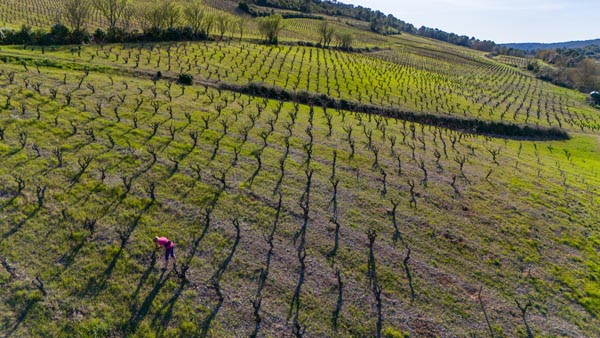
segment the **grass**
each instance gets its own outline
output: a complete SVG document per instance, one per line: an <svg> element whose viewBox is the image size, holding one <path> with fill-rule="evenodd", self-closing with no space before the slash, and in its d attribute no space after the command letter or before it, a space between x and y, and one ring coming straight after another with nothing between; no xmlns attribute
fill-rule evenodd
<svg viewBox="0 0 600 338"><path fill-rule="evenodd" d="M599 336L597 314L600 310L597 221L599 200L597 112L585 105L581 94L540 82L527 73L485 58L480 53L466 50L403 34L387 38L390 48L376 53L358 54L296 46L267 47L249 42L162 44L161 48L135 45L85 46L79 55L69 47L47 50L3 46L0 90L0 210L0 322L0 333L15 336L248 336L255 328L254 301L262 279L260 334L275 336L302 328L311 336L375 336L378 304L370 281L368 230L379 233L373 247L377 279L382 288L383 333L387 336L482 336L488 333L478 291L496 336L520 336L526 331L515 301L533 303L527 314L528 323L539 336ZM326 93L334 97L363 101L371 94L380 96L374 104L400 106L405 109L461 115L490 120L525 121L527 109L541 111L527 122L556 126L558 119L573 137L565 141L498 139L362 114L252 97L197 84L185 87L149 79L159 68L167 76L192 65L194 79L245 84L256 80L286 88ZM160 272L161 255L153 252L152 238L159 233L175 241L179 271ZM409 266L416 298L412 303L404 263L408 247L411 251ZM335 328L333 313L341 299L337 271L342 282L341 305ZM290 305L297 289L300 301L295 317ZM152 62L134 67L135 54ZM235 219L241 224L239 242L236 236ZM166 49L172 46L169 72ZM332 201L337 180L336 211ZM335 252L336 221L340 224ZM309 170L311 195L306 195ZM195 66L193 58L206 59Z"/></svg>
<svg viewBox="0 0 600 338"><path fill-rule="evenodd" d="M332 245L328 224L329 177L333 150L338 152L336 177L342 182L339 200L343 239L334 267L343 271L348 295L364 290L366 253L363 248L367 228L376 228L381 234L376 249L382 285L387 296L406 307L407 286L399 265L404 249L392 240L391 220L387 214L391 199L402 201L397 211L401 234L413 250L415 278L419 297L413 311L426 313L434 328L451 316L460 333L477 313L477 303L459 302L470 288L482 283L493 292L494 320L506 329L517 324L501 314L511 308L511 299L525 293L534 299L545 299L556 278L575 290L587 283L583 293L565 293L565 298L553 299L553 306L567 306L569 300L579 301L591 313L595 312L593 284L581 264L593 258L574 261L564 255L565 250L580 250L587 239L568 219L583 225L593 218L589 211L596 198L590 188L598 178L590 169L597 165L589 154L598 150L594 139L583 134L567 142L537 143L470 137L452 149L448 140L448 159L440 158L444 172L437 172L433 152L443 152L440 137L450 138L445 130L415 127L417 137L395 147L404 165L402 175L397 175L388 140L383 140L374 119L358 121L358 115L333 113L336 127L329 138L323 113L315 108L314 127L316 139L311 167L316 173L308 240L312 276L304 287L303 317L314 332L332 334L319 285L333 276L325 254ZM59 88L61 93L73 90L81 73L73 73L66 85L61 85L64 71L50 68L27 72L9 65L16 73L16 83L3 89L17 94L11 101L46 102L40 121L29 111L23 116L14 108L4 109L3 127L6 134L2 179L7 195L3 200L4 227L3 256L27 269L26 276L40 276L51 293L31 306L44 308L51 299L62 299L60 307L67 311L71 304L82 302L82 310L94 321L81 323L81 328L109 322L111 327L158 330L161 326L147 317L160 316L160 306L179 289L173 272L162 285L149 259L152 234L163 233L176 241L182 258L201 229L203 207L219 185L212 179L232 161L233 148L241 144L237 132L250 122L247 116L258 113L252 99L241 96L230 103L219 116L208 95L197 96L190 90L170 103L175 117L169 118L165 94L158 97L166 107L154 115L148 102L136 114L139 128L133 129L134 87L142 88L147 102L151 101L152 82L126 77L113 77L121 93L132 93L119 110L123 112L118 123L109 108L117 102L106 102L114 87L103 73L91 73L85 82L96 83L96 94L84 89L74 91L73 106L65 107L60 96L55 100L19 87L25 77ZM182 288L197 295L183 299L173 309L175 315L168 326L175 330L188 316L174 310L204 305L206 311L194 312L196 326L214 303L205 283L232 245L230 217L242 217L244 228L240 253L223 276L228 297L242 300L251 296L255 275L247 273L261 267L260 249L265 226L272 218L273 193L285 136L286 114L295 110L291 104L284 104L263 156L263 168L250 188L245 182L256 166L251 154L261 146L260 133L268 130L276 108L270 100L241 151L240 162L227 173L229 190L219 200L208 234L202 241L200 252L190 262L189 281L196 286ZM265 312L285 317L285 303L294 282L292 238L297 229L298 200L304 183L302 144L307 143L308 107L301 107L290 141L292 151L285 163L284 194L285 215L277 238L279 257L272 268L273 278L265 297ZM380 152L381 167L389 174L388 195L381 199L379 171L372 169L373 153L363 147L368 142L359 124L375 131L374 141ZM348 313L347 333L372 331L373 312ZM48 334L73 330L70 318L55 328L42 325L37 316L28 314L27 330ZM472 153L472 147L477 148L464 169L469 183L459 178L460 197L452 193L450 177L460 175L454 155ZM13 135L19 130L27 131L30 144L38 144L43 155L37 159L30 147L20 150ZM203 130L201 116L210 116L210 129L204 130L198 146L190 152L189 130ZM25 191L7 203L15 189L11 172L27 173ZM216 317L216 325L229 332L250 318ZM357 154L350 160L348 144L344 142L344 125L354 126ZM222 135L218 120L229 120L228 131L214 161L210 159L215 140ZM70 182L78 169L77 160L87 155L95 159L77 183ZM34 185L48 185L48 200L42 209L36 208ZM406 180L417 181L418 209L410 208ZM90 108L98 99L105 100L105 116L80 111L84 102ZM63 147L65 167L58 169L50 153L57 145ZM158 202L151 204L143 189L152 181L157 182ZM417 159L423 159L430 171L427 187L418 184L422 179ZM402 123L385 119L387 135L401 135ZM120 176L136 176L132 191L124 196ZM565 324L591 316L579 310L565 318L552 314ZM85 217L100 220L93 235L81 227ZM13 246L39 247L43 252L10 254ZM159 150L157 163L148 167L148 146ZM485 148L502 147L496 166ZM410 144L424 140L427 148L415 147L417 161L411 158ZM188 165L203 162L199 182ZM29 303L17 300L8 313L17 313ZM534 280L522 277L532 265L539 274ZM132 230L122 251L118 232L125 233ZM27 286L25 275L22 280L11 281L11 289ZM99 181L99 167L108 167L106 182ZM86 128L96 130L96 142L81 132ZM251 100L243 115L234 115L244 101ZM150 141L152 120L162 124ZM77 122L78 133L71 136L70 120ZM168 128L172 124L179 130L171 141ZM178 171L173 173L173 158L181 158ZM189 126L182 112L191 112L193 123ZM482 179L491 168L493 172L489 183ZM116 145L110 150L107 134L113 137ZM131 306L146 306L142 312L132 312ZM167 90L166 84L158 82L158 93ZM389 316L389 322L400 326L399 318ZM521 176L511 175L517 162ZM551 228L544 226L546 218L554 220ZM347 310L356 299L349 295ZM242 310L232 302L224 305ZM410 331L412 323L400 328ZM563 176L571 183L563 186ZM95 304L108 304L104 310ZM584 325L579 330L594 329ZM566 232L557 238L555 232Z"/></svg>

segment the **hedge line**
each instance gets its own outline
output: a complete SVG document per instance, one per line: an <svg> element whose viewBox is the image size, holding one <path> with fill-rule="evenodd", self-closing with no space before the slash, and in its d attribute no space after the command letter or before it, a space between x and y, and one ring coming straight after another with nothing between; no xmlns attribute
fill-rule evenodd
<svg viewBox="0 0 600 338"><path fill-rule="evenodd" d="M467 133L509 138L560 140L570 139L569 135L565 130L555 127L550 127L514 124L505 122L489 121L453 116L414 112L402 110L391 107L383 107L340 99L333 98L326 95L301 91L297 92L258 83L251 83L243 85L220 83L219 88L243 93L249 95L285 101L292 101L304 104L321 106L334 109L340 109L359 113L376 114L387 117L399 119L422 124L435 126Z"/></svg>

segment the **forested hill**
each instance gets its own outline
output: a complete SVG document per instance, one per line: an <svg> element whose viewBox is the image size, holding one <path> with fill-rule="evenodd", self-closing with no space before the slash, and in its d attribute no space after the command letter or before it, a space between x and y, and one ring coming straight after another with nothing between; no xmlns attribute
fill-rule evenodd
<svg viewBox="0 0 600 338"><path fill-rule="evenodd" d="M476 38L444 31L439 29L423 26L418 28L413 25L395 17L391 14L386 14L381 11L336 1L306 0L245 0L239 3L241 8L248 8L254 14L262 13L259 10L253 12L252 6L259 6L266 10L262 12L266 15L270 13L273 8L282 9L304 13L308 15L326 15L341 18L350 18L368 23L368 28L373 32L386 35L399 34L403 32L417 35L461 46L472 48L478 50L491 52L498 47L493 41L487 40L480 40Z"/></svg>
<svg viewBox="0 0 600 338"><path fill-rule="evenodd" d="M593 45L597 45L600 46L600 39L594 39L592 40L573 41L554 43L516 43L502 44L501 46L508 48L512 48L517 49L528 51L553 49L564 48L573 49L578 48L582 48Z"/></svg>

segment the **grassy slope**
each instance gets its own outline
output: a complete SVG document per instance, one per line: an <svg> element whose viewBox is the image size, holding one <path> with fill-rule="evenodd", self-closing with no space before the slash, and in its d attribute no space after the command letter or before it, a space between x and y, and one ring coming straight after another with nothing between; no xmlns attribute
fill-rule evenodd
<svg viewBox="0 0 600 338"><path fill-rule="evenodd" d="M152 82L118 71L134 67L116 60L115 53L89 61L97 47L86 47L77 61L97 65L77 90L82 71L65 68L24 67L12 63L2 64L0 103L12 102L0 112L0 127L6 130L0 145L0 234L0 256L5 257L14 274L0 268L0 331L15 335L118 335L130 333L141 336L199 334L214 312L208 333L214 335L248 335L253 329L253 309L248 300L254 297L269 248L265 241L274 220L281 159L285 158L281 188L283 209L275 234L272 261L262 297L263 335L292 334L294 314L289 305L299 280L298 235L303 223L300 201L306 184L306 150L313 134L313 153L308 167L313 170L308 227L306 231L306 270L298 316L308 335L335 335L331 322L338 295L335 271L339 269L344 287L337 335L369 336L376 332L375 298L369 286L367 231L374 228L379 234L374 247L378 278L383 290L383 326L415 335L486 335L487 329L477 296L479 286L496 335L524 335L524 327L514 300L533 300L527 318L536 334L551 336L594 336L600 334L595 314L600 310L596 221L598 150L596 134L568 125L574 139L562 142L502 140L460 134L414 124L414 139L411 124L330 110L333 134L329 136L326 114L315 107L311 133L309 107L301 106L288 133L295 107L286 102L278 113L278 103L194 86L185 89L159 80L154 98ZM583 106L581 95L538 82L516 70L510 72L472 52L405 35L390 39L398 45L373 58L334 52L377 73L389 65L379 59L405 58L415 79L428 79L432 86L448 81L470 83L459 90L496 100L497 92L478 90L498 80L508 83L502 92L516 98L523 94L512 83L525 75L538 98L555 102L557 117L576 112L594 124L598 113ZM187 281L173 273L159 274L160 257L153 258L150 239L159 232L175 240L180 263L188 262ZM335 150L340 245L334 260L327 257L334 246L335 226L331 223L333 186L330 181ZM327 82L324 75L308 77L311 67L302 67L298 88L322 91ZM1 52L50 59L71 59L68 49L55 52L26 51L5 47ZM245 81L238 66L223 74L232 61L217 61L218 55L209 58L214 68L230 81ZM410 266L417 298L411 306L403 264L407 246L411 248ZM210 282L233 251L232 259L220 278L222 304ZM227 184L206 224L206 210L219 189L222 172ZM236 50L241 45L191 44L187 49ZM363 78L342 79L365 94L372 90ZM37 207L36 187L47 186L44 207ZM269 52L267 48L245 43L244 48L259 56ZM250 182L265 136L268 144L260 154L262 168ZM396 213L400 238L392 225L392 202L399 202ZM93 160L77 180L79 164L88 155ZM424 86L412 85L413 95L429 98ZM351 125L356 154L352 157L346 129ZM145 189L155 182L157 201L152 203ZM98 220L93 234L83 226L85 218ZM235 245L234 217L241 221L239 244ZM31 284L36 275L44 282L45 295ZM13 174L25 179L25 188L19 195ZM293 48L291 54L324 53L315 49ZM62 148L64 165L59 168L53 149ZM416 208L411 206L409 182L415 185ZM131 190L125 194L122 178L133 178ZM193 148L189 132L199 131L198 145ZM27 133L26 146L20 150L19 131ZM244 143L244 129L252 125L250 115L257 118ZM472 77L452 74L451 65ZM469 62L457 62L457 54L469 56ZM457 160L467 158L462 175ZM136 98L145 98L135 114ZM369 131L373 132L371 149L367 148ZM500 150L495 164L490 151ZM65 94L72 92L71 104L67 106ZM16 75L12 85L7 78L12 71ZM321 63L308 59L313 70ZM123 57L122 46L111 47ZM102 117L94 111L100 102ZM384 172L387 192L382 194ZM153 101L161 103L154 114ZM284 149L289 135L289 155ZM31 86L40 83L39 94ZM151 149L158 154L153 164ZM393 148L389 136L397 137ZM41 150L38 158L33 143ZM195 77L209 77L200 71ZM155 72L152 62L146 69Z"/></svg>
<svg viewBox="0 0 600 338"><path fill-rule="evenodd" d="M448 50L443 46L431 47L403 36L391 39L397 47L367 55L304 47L285 46L274 48L247 43L211 44L167 44L112 46L102 48L97 46L85 47L79 52L64 48L53 51L37 49L34 57L67 60L117 67L125 70L154 72L158 70L174 76L181 72L187 72L203 79L242 84L252 81L293 90L323 93L336 98L410 110L459 115L488 120L499 120L515 123L526 123L567 128L598 128L596 112L584 103L584 95L550 85L516 69L485 59L483 55L459 49ZM4 50L15 55L32 55L18 47L9 47Z"/></svg>

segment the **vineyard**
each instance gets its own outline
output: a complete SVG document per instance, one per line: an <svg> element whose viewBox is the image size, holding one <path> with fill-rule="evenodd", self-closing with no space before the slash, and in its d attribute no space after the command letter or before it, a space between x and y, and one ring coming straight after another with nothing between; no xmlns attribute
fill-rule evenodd
<svg viewBox="0 0 600 338"><path fill-rule="evenodd" d="M0 3L0 22L3 27L17 29L24 25L30 26L35 29L47 29L57 22L60 22L61 12L61 0L27 0L23 1L17 0L2 0ZM92 11L90 19L90 28L102 27L106 25L106 20L96 11Z"/></svg>
<svg viewBox="0 0 600 338"><path fill-rule="evenodd" d="M581 130L597 130L599 123L595 111L585 104L583 95L548 84L516 69L486 60L477 55L430 50L416 54L414 46L375 52L365 55L307 47L280 46L276 48L243 42L237 43L192 43L145 45L138 44L83 47L75 50L67 48L50 51L44 48L34 50L37 57L73 60L82 64L88 62L133 71L161 72L174 75L185 72L208 81L243 84L253 82L295 91L318 93L345 100L386 107L397 107L410 111L429 112L520 124L523 123ZM30 52L18 47L4 48L11 55L29 57Z"/></svg>
<svg viewBox="0 0 600 338"><path fill-rule="evenodd" d="M0 333L7 336L146 336L150 337L301 336L411 337L464 336L598 336L600 311L598 233L598 111L586 104L584 95L540 81L519 66L520 59L488 59L481 53L409 35L370 38L371 32L355 38L362 47L382 47L360 53L295 45L268 46L234 36L223 41L70 46L66 47L2 46L0 60ZM421 124L380 114L385 108L477 121L559 128L569 133L569 140L551 140L446 128L442 125ZM158 234L176 242L177 268L160 271L163 257L151 240ZM315 33L309 19L289 19L287 38L290 42ZM242 91L249 83L296 95L255 95ZM3 17L29 12L16 2L2 2ZM347 109L329 107L314 99L320 96L350 103ZM191 86L176 82L180 73L193 75ZM373 109L365 113L351 110L359 104Z"/></svg>
<svg viewBox="0 0 600 338"><path fill-rule="evenodd" d="M20 29L23 24L36 29L46 29L61 21L61 0L0 0L0 28ZM307 19L287 19L286 24L287 29L282 32L281 41L293 42L298 40L316 43L319 39L317 28L321 20ZM355 44L359 47L374 47L389 44L389 39L369 32L362 29L356 29L358 21L350 19L340 20L335 19L331 22L339 32L352 32L355 36ZM232 2L222 1L207 1L207 13L216 16L226 15L237 7ZM91 32L98 28L106 27L107 21L98 11L92 10L87 29ZM260 37L256 23L250 19L247 23L247 37L256 39ZM133 17L129 23L130 29L140 29L139 19ZM218 28L215 24L210 31L214 34L218 34ZM142 1L136 0L132 2L134 6L143 5ZM231 31L229 35L234 35Z"/></svg>

